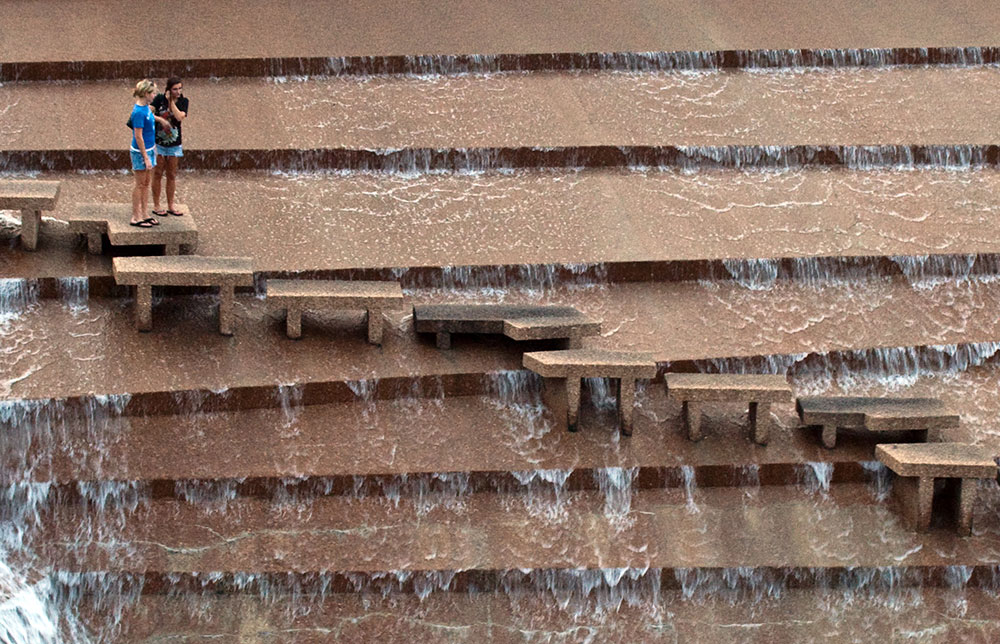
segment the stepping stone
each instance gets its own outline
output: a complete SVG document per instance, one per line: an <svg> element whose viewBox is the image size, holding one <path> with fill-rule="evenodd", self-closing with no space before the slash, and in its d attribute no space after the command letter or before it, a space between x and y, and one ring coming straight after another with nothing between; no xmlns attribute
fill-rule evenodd
<svg viewBox="0 0 1000 644"><path fill-rule="evenodd" d="M417 333L436 333L438 348L450 349L452 333L483 334L502 334L516 341L560 339L565 340L569 348L579 348L582 337L600 334L600 321L588 317L573 307L540 305L474 304L442 304L414 306L414 326Z"/></svg>
<svg viewBox="0 0 1000 644"><path fill-rule="evenodd" d="M792 402L792 389L783 375L731 374L689 374L671 373L664 376L668 397L682 402L685 426L690 440L696 441L701 439L701 415L705 402L734 403L748 404L751 433L755 443L764 445L768 442L771 403Z"/></svg>
<svg viewBox="0 0 1000 644"><path fill-rule="evenodd" d="M252 259L240 257L165 256L147 257L119 257L113 259L113 270L116 282L121 285L136 286L135 312L136 326L139 331L149 331L152 327L152 286L218 286L220 296L220 333L231 336L233 332L233 302L235 286L253 286Z"/></svg>
<svg viewBox="0 0 1000 644"><path fill-rule="evenodd" d="M871 432L906 431L917 432L917 441L926 441L929 430L959 427L960 417L948 408L939 399L923 398L849 397L804 397L797 400L797 411L804 426L822 426L822 438L824 446L831 448L835 447L838 427Z"/></svg>
<svg viewBox="0 0 1000 644"><path fill-rule="evenodd" d="M617 397L620 420L620 432L625 435L631 435L636 378L653 379L657 374L657 365L651 353L614 351L599 349L572 349L557 351L529 352L523 355L523 366L546 379L563 382L564 386L569 431L576 431L579 412L582 378L610 378L618 380ZM550 386L543 381L543 387Z"/></svg>
<svg viewBox="0 0 1000 644"><path fill-rule="evenodd" d="M315 308L335 310L350 309L365 309L367 313L368 331L368 341L373 344L381 344L383 329L383 309L394 308L404 301L400 283L385 281L268 280L267 285L267 301L270 309L286 309L286 332L289 338L301 338L301 316L304 308Z"/></svg>
<svg viewBox="0 0 1000 644"><path fill-rule="evenodd" d="M60 181L51 181L0 179L0 210L21 210L21 243L25 250L33 251L37 248L39 231L41 224L42 211L50 211L55 209L60 191Z"/></svg>
<svg viewBox="0 0 1000 644"><path fill-rule="evenodd" d="M178 255L183 245L189 254L197 248L198 232L194 218L188 213L181 217L166 215L157 217L160 225L146 228L129 225L132 211L131 204L81 204L69 220L70 231L87 236L89 253L100 254L102 250L102 235L107 235L112 246L163 246L165 255ZM178 206L187 213L187 206Z"/></svg>
<svg viewBox="0 0 1000 644"><path fill-rule="evenodd" d="M998 469L993 452L983 447L959 443L920 443L914 444L881 444L876 447L876 458L899 477L893 483L892 494L902 509L907 521L919 531L927 531L930 527L935 484L935 479L958 479L958 532L963 535L971 535L973 511L976 504L980 479L996 479Z"/></svg>

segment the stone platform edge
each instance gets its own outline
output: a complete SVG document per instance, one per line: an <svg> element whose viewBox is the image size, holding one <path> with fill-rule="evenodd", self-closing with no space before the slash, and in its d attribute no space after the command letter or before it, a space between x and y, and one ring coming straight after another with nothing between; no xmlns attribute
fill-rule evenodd
<svg viewBox="0 0 1000 644"><path fill-rule="evenodd" d="M798 369L807 371L833 363L840 366L865 365L873 353L883 354L887 351L906 351L917 368L935 371L947 370L947 365L942 366L942 358L948 355L968 369L979 366L1000 364L1000 347L995 343L964 343L956 345L920 345L896 347L874 347L810 352L805 354L757 354L742 356L711 357L656 361L656 376L645 386L662 386L666 373L747 373L788 375ZM199 412L209 413L281 407L279 383L260 383L233 387L217 392L208 387L138 392L126 396L110 392L81 395L59 395L52 397L0 397L0 406L6 406L16 415L15 405L33 413L44 410L49 404L86 409L106 406L109 399L123 398L123 406L114 416L174 415L188 412L182 397L196 394L200 403ZM336 403L368 403L379 400L390 400L419 391L422 398L490 395L493 390L487 380L488 375L511 370L487 368L481 371L374 377L377 382L374 390L362 399L350 386L358 381L339 378L301 383L301 397L299 405L306 406ZM773 366L787 364L783 371L774 371Z"/></svg>
<svg viewBox="0 0 1000 644"><path fill-rule="evenodd" d="M360 581L369 580L382 583L394 592L413 593L430 589L436 592L505 592L522 584L526 590L537 591L561 573L583 581L589 572L597 579L604 579L604 569L567 567L563 568L448 570L409 569L386 575L384 571L343 571L321 570L255 574L253 583L247 583L246 571L208 571L196 573L91 571L82 579L71 571L66 575L53 575L56 584L70 584L87 594L89 581L97 592L113 578L142 583L139 591L144 595L172 594L180 592L229 594L258 596L265 587L269 594L302 594L314 586L317 593L357 593ZM722 587L731 592L735 590L754 590L754 584L766 579L773 588L804 589L847 589L863 593L866 588L878 590L927 587L952 589L973 588L992 589L999 566L989 565L966 566L969 578L959 586L955 586L953 566L940 565L876 567L756 567L749 570L750 576L732 576L733 569L721 567L626 569L641 578L655 581L659 590L684 591L687 579L694 580L696 574L708 581L730 579Z"/></svg>
<svg viewBox="0 0 1000 644"><path fill-rule="evenodd" d="M901 65L991 64L1000 62L1000 46L940 46L936 47L763 49L740 49L699 51L461 54L222 58L203 58L61 61L9 61L0 63L0 82L67 80L99 80L179 75L187 78L206 77L325 76L365 75L491 73L501 72L607 70L650 71L777 68L798 67L875 67Z"/></svg>
<svg viewBox="0 0 1000 644"><path fill-rule="evenodd" d="M412 471L395 473L359 472L322 474L314 472L298 474L292 484L287 473L275 471L273 477L267 474L235 478L125 478L119 477L97 478L54 476L31 479L48 485L50 498L60 503L73 503L84 500L80 495L79 482L143 485L153 499L184 499L183 493L178 491L177 483L229 483L235 498L272 497L279 487L282 491L312 493L318 484L326 496L349 496L357 494L359 484L372 496L382 497L399 492L379 483L393 483L403 477L412 484L425 479L432 486L438 481L461 477L466 493L507 493L515 495L529 493L529 485L524 483L509 469L492 470ZM771 462L737 463L706 463L682 465L619 464L637 470L630 487L639 490L678 489L692 484L699 488L747 488L802 485L811 471L809 461L782 458ZM866 464L876 462L859 460L859 448L829 453L830 485L847 484L873 484L875 475ZM566 491L598 491L602 488L595 477L606 468L584 465L571 469L563 485ZM0 484L23 483L23 478L0 476ZM747 471L751 465L756 477L751 484L747 479ZM522 474L530 469L516 471Z"/></svg>
<svg viewBox="0 0 1000 644"><path fill-rule="evenodd" d="M256 285L271 280L354 280L399 282L403 289L436 289L444 287L459 289L537 287L532 280L574 284L615 284L648 282L717 281L737 281L724 265L726 260L739 258L691 259L573 263L496 264L445 266L430 265L255 271ZM897 259L907 255L852 256L848 255L760 258L777 263L776 281L800 281L809 275L800 275L801 264L813 264L829 279L853 278L862 270L866 277L889 277L906 278ZM37 288L37 297L44 299L60 298L59 280L66 278L87 278L91 297L129 297L129 290L116 285L111 270L111 256L106 266L87 265L85 276L72 273L35 275L11 271L4 277L32 281ZM982 275L995 275L1000 269L1000 253L944 253L927 255L930 265L921 268L921 278L967 279ZM176 293L213 292L195 287L170 287ZM237 293L257 292L261 287L237 287ZM962 267L961 275L947 269L951 264ZM970 254L975 257L972 267L965 271ZM539 271L544 275L540 278L531 276ZM461 278L450 277L457 273Z"/></svg>
<svg viewBox="0 0 1000 644"><path fill-rule="evenodd" d="M1000 167L1000 144L972 143L933 145L819 145L627 146L605 145L541 148L524 146L502 147L371 149L337 148L296 149L185 149L185 169L197 170L315 172L326 171L401 172L520 170L564 168L627 168L631 167L700 169L787 168L836 168L865 169L888 168ZM0 170L9 173L63 172L119 170L129 167L128 150L123 149L90 149L0 150Z"/></svg>

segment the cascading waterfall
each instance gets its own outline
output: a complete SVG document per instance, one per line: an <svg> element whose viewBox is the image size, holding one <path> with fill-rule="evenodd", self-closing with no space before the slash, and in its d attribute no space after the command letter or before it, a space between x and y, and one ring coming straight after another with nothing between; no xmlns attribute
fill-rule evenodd
<svg viewBox="0 0 1000 644"><path fill-rule="evenodd" d="M415 296L438 292L446 294L451 298L469 298L478 302L487 301L501 302L514 295L536 300L547 296L557 289L565 289L569 292L598 289L608 284L607 266L603 264L531 264L511 266L446 266L428 275L406 269L394 269L391 276L404 284L404 294Z"/></svg>
<svg viewBox="0 0 1000 644"><path fill-rule="evenodd" d="M65 306L74 313L84 312L88 309L89 291L89 278L85 277L60 277L57 282L60 298Z"/></svg>
<svg viewBox="0 0 1000 644"><path fill-rule="evenodd" d="M1 278L0 283L0 324L7 322L19 316L37 303L39 295L39 285L38 280L10 278Z"/></svg>
<svg viewBox="0 0 1000 644"><path fill-rule="evenodd" d="M518 486L512 489L508 494L511 501L519 500L531 515L546 521L553 522L565 520L568 516L569 501L566 487L568 479L573 473L573 469L539 469L537 470L514 471L510 473L517 482Z"/></svg>
<svg viewBox="0 0 1000 644"><path fill-rule="evenodd" d="M618 530L622 530L632 525L636 519L630 516L634 482L638 474L639 467L624 468L618 467L594 468L594 479L604 497L604 516L615 525Z"/></svg>
<svg viewBox="0 0 1000 644"><path fill-rule="evenodd" d="M825 498L829 493L834 469L833 463L827 462L808 462L797 467L802 486L811 494L819 494Z"/></svg>

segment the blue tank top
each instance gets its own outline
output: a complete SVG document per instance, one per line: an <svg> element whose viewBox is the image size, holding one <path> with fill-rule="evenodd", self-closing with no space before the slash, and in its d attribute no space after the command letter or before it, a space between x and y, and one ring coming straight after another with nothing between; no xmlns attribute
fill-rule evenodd
<svg viewBox="0 0 1000 644"><path fill-rule="evenodd" d="M130 121L133 128L141 127L144 146L146 151L155 146L155 120L153 115L148 106L135 105L130 116ZM133 131L131 143L131 150L140 151L140 147L137 142Z"/></svg>

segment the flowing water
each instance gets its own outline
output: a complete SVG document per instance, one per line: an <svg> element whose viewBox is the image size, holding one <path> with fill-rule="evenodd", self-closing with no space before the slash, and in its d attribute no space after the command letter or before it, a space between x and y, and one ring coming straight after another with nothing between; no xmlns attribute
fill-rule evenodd
<svg viewBox="0 0 1000 644"><path fill-rule="evenodd" d="M75 270L70 278L0 278L0 641L22 644L248 638L257 641L377 640L575 642L626 641L804 641L872 635L892 641L997 641L996 599L1000 594L1000 488L983 481L974 535L960 540L939 525L926 536L907 531L891 508L892 474L865 450L826 452L798 427L792 404L774 405L775 432L767 449L732 440L744 427L743 409L709 410L703 444L685 442L678 407L656 382L638 387L635 436L616 433L616 386L606 378L586 378L580 432L569 436L547 403L541 378L521 368L520 353L501 341L472 341L446 353L413 336L409 312L390 313L386 345L376 350L353 336L355 319L317 315L302 342L275 341L279 320L266 312L264 278L238 303L242 327L236 340L211 334L215 300L202 294L157 296L158 330L135 341L126 302L90 295L94 282ZM588 168L600 159L560 145L536 145L523 154L559 167L531 170L495 145L403 149L374 146L347 163L309 152L277 161L270 174L230 172L184 177L190 196L219 203L219 216L205 220L205 254L236 254L269 238L288 240L287 248L261 252L263 270L300 274L328 270L400 280L412 303L493 302L571 304L605 320L591 346L651 350L662 369L785 374L798 394L939 396L962 413L957 438L1000 451L999 248L988 233L996 222L996 149L981 143L767 145L732 141L702 130L695 143L645 150L639 141L613 147L611 170ZM574 69L580 84L606 102L623 93L671 95L645 104L637 120L692 104L691 120L720 117L711 97L802 83L875 96L894 65L948 62L970 82L989 88L997 74L992 48L927 50L780 50L586 55L534 60L531 67ZM330 82L390 68L439 98L525 82L517 62L494 55L330 59L308 73L338 78L267 80L290 112L313 108ZM66 189L82 200L128 178L98 174L66 178ZM351 78L343 97L402 91L394 77ZM238 226L258 204L269 213L249 229ZM274 76L293 73L291 60L274 64ZM331 330L344 336L338 346L317 339ZM942 82L938 68L919 77ZM649 215L623 220L622 209Z"/></svg>

